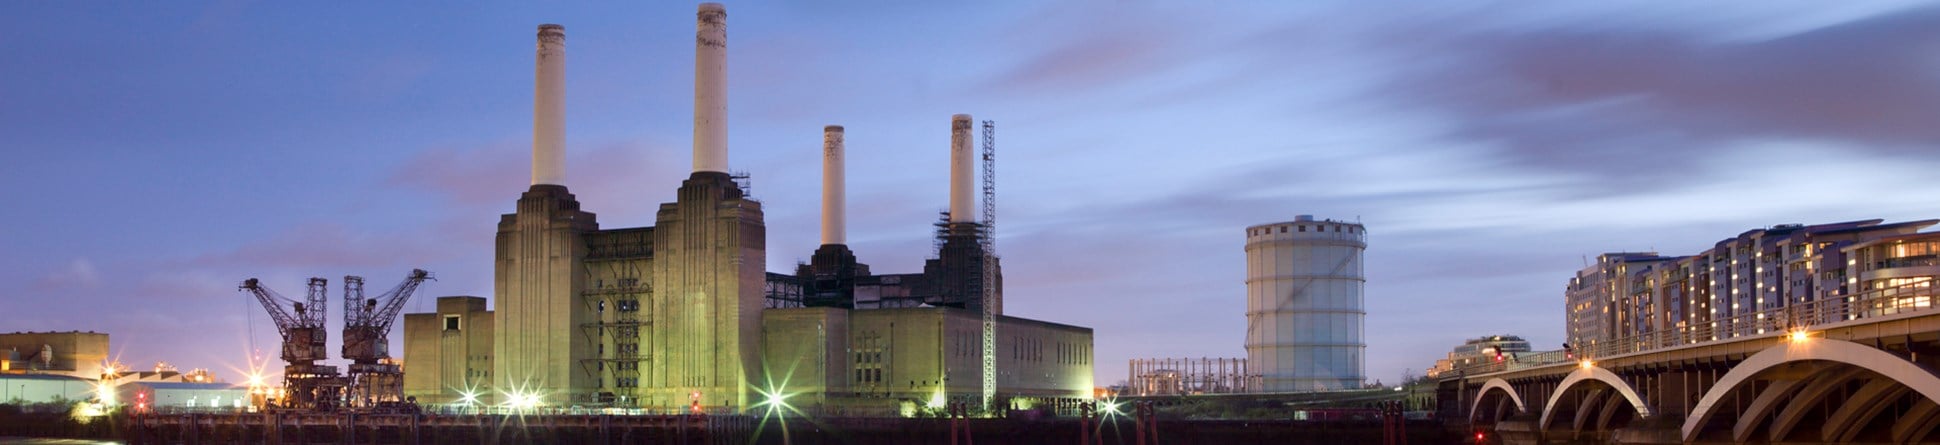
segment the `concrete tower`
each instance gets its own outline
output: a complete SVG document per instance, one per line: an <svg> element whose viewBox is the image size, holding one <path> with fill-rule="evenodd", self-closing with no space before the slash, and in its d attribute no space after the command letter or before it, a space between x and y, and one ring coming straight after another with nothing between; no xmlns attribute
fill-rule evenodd
<svg viewBox="0 0 1940 445"><path fill-rule="evenodd" d="M653 359L641 385L643 402L653 406L681 406L690 403L690 395L699 392L703 406L750 407L750 377L759 375L759 333L765 275L765 229L760 202L749 199L728 174L725 111L725 8L717 3L704 3L698 9L694 162L694 171L678 190L677 202L663 204L657 212L654 238L652 327L645 342Z"/></svg>
<svg viewBox="0 0 1940 445"><path fill-rule="evenodd" d="M853 308L856 280L859 275L868 275L868 266L857 262L857 257L846 245L845 128L839 125L824 126L823 139L823 180L822 243L812 255L809 263L798 266L796 276L801 278L804 306Z"/></svg>
<svg viewBox="0 0 1940 445"><path fill-rule="evenodd" d="M1260 389L1269 392L1357 389L1364 380L1364 272L1362 259L1367 237L1361 224L1328 220L1316 221L1309 215L1300 215L1293 221L1247 227L1247 342L1248 368L1261 376Z"/></svg>
<svg viewBox="0 0 1940 445"><path fill-rule="evenodd" d="M500 315L495 318L492 381L499 391L544 394L544 403L557 403L586 396L595 385L593 374L582 370L577 359L593 354L593 343L583 335L574 335L582 325L594 320L591 309L575 303L584 286L580 271L586 249L581 236L599 228L594 214L580 210L580 205L564 185L562 120L564 39L563 26L539 25L538 38L532 185L519 199L515 213L501 216L496 237L494 298Z"/></svg>

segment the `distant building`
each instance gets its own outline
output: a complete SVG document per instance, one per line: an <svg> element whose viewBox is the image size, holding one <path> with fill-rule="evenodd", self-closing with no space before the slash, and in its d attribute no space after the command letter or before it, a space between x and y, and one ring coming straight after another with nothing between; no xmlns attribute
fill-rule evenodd
<svg viewBox="0 0 1940 445"><path fill-rule="evenodd" d="M1438 360L1425 373L1427 378L1437 378L1458 373L1465 370L1515 360L1519 355L1531 352L1530 344L1521 337L1512 335L1495 335L1466 340L1462 345L1453 348L1446 358Z"/></svg>
<svg viewBox="0 0 1940 445"><path fill-rule="evenodd" d="M1926 220L1887 224L1877 219L1815 225L1787 224L1748 231L1716 243L1712 248L1690 256L1660 256L1653 252L1612 253L1599 256L1596 264L1576 273L1565 290L1569 343L1576 350L1640 343L1659 333L1678 333L1677 337L1708 341L1734 335L1759 335L1785 323L1774 310L1815 302L1861 303L1926 307L1934 303L1923 297L1894 300L1893 293L1915 287L1930 287L1940 272L1932 249L1940 235L1916 233L1940 220Z"/></svg>
<svg viewBox="0 0 1940 445"><path fill-rule="evenodd" d="M116 393L115 404L123 406L145 405L145 409L163 411L202 410L223 411L244 409L251 404L248 386L240 384L156 381L140 380L121 384L114 387Z"/></svg>
<svg viewBox="0 0 1940 445"><path fill-rule="evenodd" d="M95 397L97 386L97 380L62 374L0 374L0 403L18 404L23 403L67 402L84 401Z"/></svg>
<svg viewBox="0 0 1940 445"><path fill-rule="evenodd" d="M1124 389L1126 395L1147 396L1216 394L1230 394L1254 392L1260 376L1249 371L1246 358L1146 358L1129 360L1128 386Z"/></svg>
<svg viewBox="0 0 1940 445"><path fill-rule="evenodd" d="M0 373L0 403L22 403L75 402L97 400L110 404L133 405L143 400L151 407L189 407L192 400L204 408L233 407L236 401L247 403L247 388L221 382L207 371L198 369L187 373L176 372L172 370L121 372L105 376L97 375L93 378L74 376L64 372L44 374ZM99 399L104 388L118 397L107 399Z"/></svg>
<svg viewBox="0 0 1940 445"><path fill-rule="evenodd" d="M103 373L109 350L109 335L104 333L71 331L67 332L20 332L0 334L0 358L4 358L4 365L0 365L0 372L48 374L57 374L89 379L99 378Z"/></svg>

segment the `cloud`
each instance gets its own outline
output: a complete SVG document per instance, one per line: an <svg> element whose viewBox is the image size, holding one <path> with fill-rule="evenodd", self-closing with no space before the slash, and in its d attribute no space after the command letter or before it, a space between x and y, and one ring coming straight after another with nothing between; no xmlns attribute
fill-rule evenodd
<svg viewBox="0 0 1940 445"><path fill-rule="evenodd" d="M464 147L451 146L427 148L410 157L388 175L379 185L427 192L444 197L452 204L468 209L499 209L510 213L513 204L530 183L530 148L525 143L507 141ZM671 192L688 171L686 154L668 144L623 141L599 143L582 143L569 147L566 169L567 187L578 196L585 209L599 214L616 213L636 217L643 213L649 220L635 225L651 225L651 211L660 202L639 197L642 190L667 190L666 199L672 200Z"/></svg>
<svg viewBox="0 0 1940 445"><path fill-rule="evenodd" d="M94 289L100 287L102 283L100 272L90 260L83 258L77 258L69 262L58 269L50 272L37 281L34 288L39 291L74 290Z"/></svg>
<svg viewBox="0 0 1940 445"><path fill-rule="evenodd" d="M1499 155L1532 169L1555 169L1592 174L1596 182L1646 188L1704 172L1682 162L1666 162L1698 152L1715 152L1738 140L1797 138L1845 142L1855 149L1880 154L1908 154L1927 150L1940 141L1940 126L1932 125L1931 116L1940 115L1940 65L1930 55L1940 51L1940 7L1827 25L1773 38L1731 40L1660 28L1585 27L1576 22L1449 32L1400 49L1437 63L1414 64L1426 68L1402 68L1392 87L1377 92L1378 98L1405 107L1421 106L1448 121L1450 138L1493 144Z"/></svg>
<svg viewBox="0 0 1940 445"><path fill-rule="evenodd" d="M219 267L258 270L303 270L321 268L337 268L408 265L452 258L459 253L446 248L449 244L436 234L361 230L337 223L313 223L292 227L271 238L240 246L227 251L200 255L181 262L182 268Z"/></svg>
<svg viewBox="0 0 1940 445"><path fill-rule="evenodd" d="M469 148L435 147L419 151L391 173L383 184L434 192L463 205L501 204L510 196L518 196L521 184L529 183L530 152L526 145L507 141Z"/></svg>

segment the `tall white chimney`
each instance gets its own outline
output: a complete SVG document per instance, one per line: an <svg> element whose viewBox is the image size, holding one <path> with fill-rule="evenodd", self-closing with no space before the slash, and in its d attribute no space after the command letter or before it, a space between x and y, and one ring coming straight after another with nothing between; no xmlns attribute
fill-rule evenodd
<svg viewBox="0 0 1940 445"><path fill-rule="evenodd" d="M823 197L822 222L822 245L835 245L846 244L845 157L845 138L844 127L837 125L827 125L824 130Z"/></svg>
<svg viewBox="0 0 1940 445"><path fill-rule="evenodd" d="M536 58L532 174L531 181L533 185L545 184L564 185L564 143L563 122L565 38L563 26L555 24L544 24L538 26Z"/></svg>
<svg viewBox="0 0 1940 445"><path fill-rule="evenodd" d="M718 3L702 3L698 9L697 49L695 71L695 117L693 142L694 172L727 172L726 92L725 87L725 7Z"/></svg>
<svg viewBox="0 0 1940 445"><path fill-rule="evenodd" d="M951 159L951 177L950 223L977 222L976 204L973 200L974 162L972 146L971 116L967 114L957 114L952 117Z"/></svg>

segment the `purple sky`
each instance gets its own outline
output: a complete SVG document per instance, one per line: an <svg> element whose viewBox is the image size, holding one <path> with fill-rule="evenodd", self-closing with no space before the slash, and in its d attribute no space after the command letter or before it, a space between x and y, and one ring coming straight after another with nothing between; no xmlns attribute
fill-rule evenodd
<svg viewBox="0 0 1940 445"><path fill-rule="evenodd" d="M1408 368L1417 374L1465 337L1517 333L1550 350L1562 341L1562 286L1587 255L1629 249L1691 254L1747 229L1784 223L1940 218L1940 8L1864 2L1598 4L1528 3L1489 8L1406 8L1283 2L1213 7L1128 1L900 4L879 2L729 3L731 166L752 173L755 195L766 203L770 271L792 271L817 245L820 127L847 126L851 247L878 272L916 272L930 251L931 222L946 204L948 118L956 112L999 121L1001 236L1011 314L1095 328L1099 383L1123 380L1128 357L1244 356L1244 226L1308 215L1365 222L1371 234L1367 265L1368 376L1392 382ZM363 275L381 292L418 266L436 273L427 295L489 295L494 227L528 183L534 26L558 22L568 29L568 185L607 228L645 226L690 169L693 3L623 2L579 8L524 2L472 10L424 6L13 2L0 5L0 191L0 329L109 331L122 362L143 369L162 359L184 368L240 369L250 344L274 356L275 328L235 283L253 275L287 295L300 295L303 278Z"/></svg>

